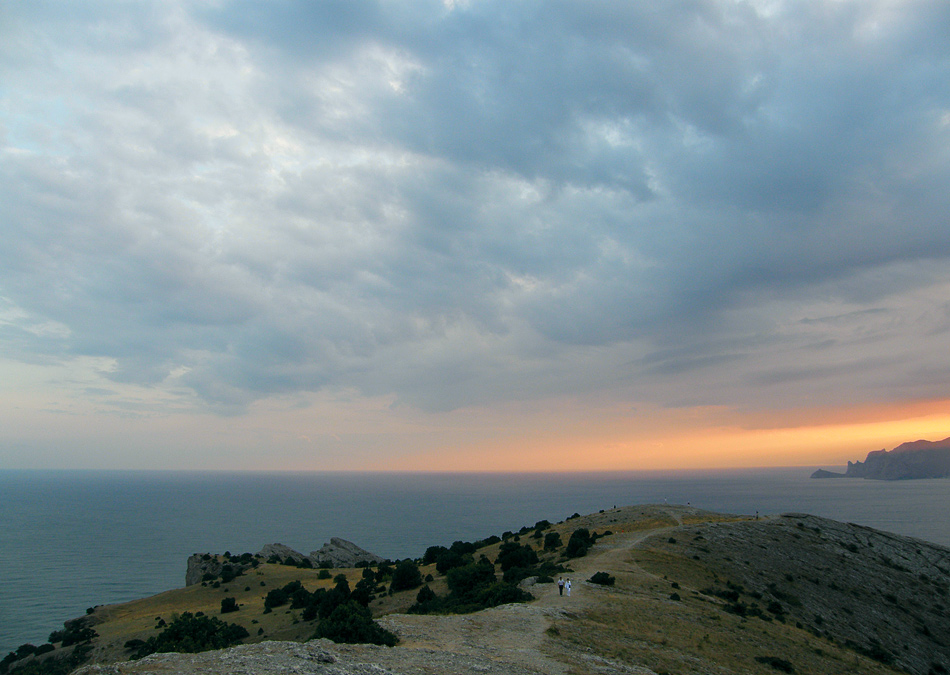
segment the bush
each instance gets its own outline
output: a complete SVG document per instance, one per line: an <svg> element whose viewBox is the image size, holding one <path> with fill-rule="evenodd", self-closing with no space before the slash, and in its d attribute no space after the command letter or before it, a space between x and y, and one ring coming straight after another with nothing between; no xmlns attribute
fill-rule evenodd
<svg viewBox="0 0 950 675"><path fill-rule="evenodd" d="M455 551L447 550L438 557L436 561L436 568L439 573L446 574L452 569L463 566L472 562L472 555L464 555Z"/></svg>
<svg viewBox="0 0 950 675"><path fill-rule="evenodd" d="M559 532L548 532L544 537L544 542L543 547L544 551L552 551L562 546L562 541Z"/></svg>
<svg viewBox="0 0 950 675"><path fill-rule="evenodd" d="M425 565L435 563L443 555L449 551L449 549L443 546L429 546L426 550L421 563Z"/></svg>
<svg viewBox="0 0 950 675"><path fill-rule="evenodd" d="M368 606L375 596L376 583L375 575L371 578L362 578L355 586L348 598L363 606Z"/></svg>
<svg viewBox="0 0 950 675"><path fill-rule="evenodd" d="M329 579L331 578L331 574L328 569L321 569L316 577L321 580Z"/></svg>
<svg viewBox="0 0 950 675"><path fill-rule="evenodd" d="M790 662L781 658L773 656L758 656L754 659L760 663L766 664L779 671L787 673L793 673L795 672L794 668Z"/></svg>
<svg viewBox="0 0 950 675"><path fill-rule="evenodd" d="M503 582L496 582L481 590L478 594L477 599L478 604L483 607L495 607L504 604L519 602L525 602L533 599L533 596L515 585Z"/></svg>
<svg viewBox="0 0 950 675"><path fill-rule="evenodd" d="M289 594L283 588L270 590L265 597L264 604L265 610L272 610L273 608L281 606L287 603L289 599Z"/></svg>
<svg viewBox="0 0 950 675"><path fill-rule="evenodd" d="M417 594L416 601L419 604L426 604L431 602L437 598L437 596L427 584L421 588Z"/></svg>
<svg viewBox="0 0 950 675"><path fill-rule="evenodd" d="M390 587L393 592L414 589L422 585L422 577L418 567L411 561L407 560L398 564L393 573Z"/></svg>
<svg viewBox="0 0 950 675"><path fill-rule="evenodd" d="M592 583L608 586L613 586L615 583L615 577L612 576L605 572L597 572L588 580Z"/></svg>
<svg viewBox="0 0 950 675"><path fill-rule="evenodd" d="M570 558L582 557L586 555L590 547L593 546L594 541L588 529L586 528L579 528L572 533L565 550L565 555Z"/></svg>
<svg viewBox="0 0 950 675"><path fill-rule="evenodd" d="M488 560L483 559L478 562L455 568L449 571L447 575L447 583L451 593L461 602L470 602L475 600L475 596L479 588L495 582L495 574L494 567Z"/></svg>
<svg viewBox="0 0 950 675"><path fill-rule="evenodd" d="M69 653L63 656L46 658L41 661L33 660L23 664L19 664L11 671L19 675L68 675L86 661L92 648L89 644L78 645ZM48 643L37 647L28 643L22 645L10 653L0 661L0 673L6 673L12 664L31 655L38 656L54 650L54 646Z"/></svg>
<svg viewBox="0 0 950 675"><path fill-rule="evenodd" d="M48 640L49 643L61 642L63 647L89 642L99 636L97 632L86 624L87 618L83 617L82 619L72 620L65 623L63 631L55 631L50 634Z"/></svg>
<svg viewBox="0 0 950 675"><path fill-rule="evenodd" d="M537 554L530 546L522 546L516 543L502 543L496 563L499 564L503 572L515 567L527 568L537 564L539 561Z"/></svg>
<svg viewBox="0 0 950 675"><path fill-rule="evenodd" d="M338 643L367 643L379 645L394 646L398 641L396 635L378 625L373 619L368 609L352 601L337 606L328 617L320 622L314 635L315 638L326 638Z"/></svg>
<svg viewBox="0 0 950 675"><path fill-rule="evenodd" d="M159 635L149 638L132 655L132 659L138 659L152 653L161 652L169 652L192 653L229 647L240 644L242 639L249 636L247 630L240 625L226 623L215 617L197 617L189 612L185 612L167 626Z"/></svg>
<svg viewBox="0 0 950 675"><path fill-rule="evenodd" d="M239 611L239 608L235 597L227 597L222 599L221 604L221 608L220 613L223 614Z"/></svg>
<svg viewBox="0 0 950 675"><path fill-rule="evenodd" d="M462 555L475 553L477 549L476 545L473 543L461 541L454 541L449 550Z"/></svg>

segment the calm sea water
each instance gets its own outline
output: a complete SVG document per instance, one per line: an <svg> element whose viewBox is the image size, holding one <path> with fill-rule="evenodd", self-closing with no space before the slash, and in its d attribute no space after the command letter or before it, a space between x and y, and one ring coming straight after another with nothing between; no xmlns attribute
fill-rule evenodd
<svg viewBox="0 0 950 675"><path fill-rule="evenodd" d="M577 512L584 514L615 506L669 501L724 512L747 514L801 511L913 536L950 546L950 522L944 517L950 504L950 480L887 482L856 480L809 480L810 468L703 472L579 474L328 474L32 471L0 471L0 657L23 643L42 644L63 621L83 614L88 606L128 601L184 585L186 557L195 552L257 552L264 544L280 542L307 554L337 535L389 559L421 556L427 546L479 539L547 519L555 523Z"/></svg>

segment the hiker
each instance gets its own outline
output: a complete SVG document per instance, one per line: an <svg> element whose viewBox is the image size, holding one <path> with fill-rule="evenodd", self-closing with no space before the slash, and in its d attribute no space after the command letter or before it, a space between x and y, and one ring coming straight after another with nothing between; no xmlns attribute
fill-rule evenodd
<svg viewBox="0 0 950 675"><path fill-rule="evenodd" d="M566 592L567 597L570 597L571 593L571 581L568 577L565 584Z"/></svg>
<svg viewBox="0 0 950 675"><path fill-rule="evenodd" d="M559 595L563 596L563 595L565 584L563 577L560 577L557 583L559 592Z"/></svg>

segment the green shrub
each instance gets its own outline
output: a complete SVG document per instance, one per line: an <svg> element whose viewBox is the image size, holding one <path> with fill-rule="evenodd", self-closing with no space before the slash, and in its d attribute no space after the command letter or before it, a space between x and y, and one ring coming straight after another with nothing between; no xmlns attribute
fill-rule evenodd
<svg viewBox="0 0 950 675"><path fill-rule="evenodd" d="M61 642L63 647L89 642L99 636L97 632L86 624L87 616L83 618L66 622L62 631L55 631L50 634L48 640L49 643Z"/></svg>
<svg viewBox="0 0 950 675"><path fill-rule="evenodd" d="M283 605L287 603L289 599L289 594L282 588L278 589L273 589L266 594L264 604L265 610L272 609Z"/></svg>
<svg viewBox="0 0 950 675"><path fill-rule="evenodd" d="M781 658L773 656L758 656L754 658L756 661L770 666L776 670L787 673L793 673L795 672L794 668L790 662Z"/></svg>
<svg viewBox="0 0 950 675"><path fill-rule="evenodd" d="M427 585L426 585L421 588L417 594L416 601L419 604L423 604L430 603L438 597L433 590Z"/></svg>
<svg viewBox="0 0 950 675"><path fill-rule="evenodd" d="M548 532L544 537L544 542L543 547L544 551L552 551L557 549L562 546L562 541L559 532Z"/></svg>
<svg viewBox="0 0 950 675"><path fill-rule="evenodd" d="M537 554L530 546L522 546L516 543L510 542L506 542L501 545L496 563L500 566L503 572L515 567L527 568L537 564L539 561Z"/></svg>
<svg viewBox="0 0 950 675"><path fill-rule="evenodd" d="M154 636L145 641L132 655L132 659L138 659L152 653L161 652L170 652L191 653L224 648L240 644L242 639L249 636L247 630L240 625L226 623L215 617L197 617L189 612L185 612L167 626L158 636Z"/></svg>
<svg viewBox="0 0 950 675"><path fill-rule="evenodd" d="M443 546L429 546L426 550L422 560L422 565L431 564L436 562L440 556L448 552L449 549Z"/></svg>
<svg viewBox="0 0 950 675"><path fill-rule="evenodd" d="M451 569L447 575L447 582L450 592L461 602L467 602L474 601L475 595L479 588L494 582L495 578L494 566L488 560L483 559L478 562Z"/></svg>
<svg viewBox="0 0 950 675"><path fill-rule="evenodd" d="M398 642L397 636L377 624L372 618L370 611L366 608L352 601L337 606L330 615L318 624L314 638L326 638L338 643L367 643L380 645L393 646Z"/></svg>
<svg viewBox="0 0 950 675"><path fill-rule="evenodd" d="M352 600L365 607L374 599L376 590L376 584L375 575L371 572L370 576L362 578L355 586L349 597Z"/></svg>
<svg viewBox="0 0 950 675"><path fill-rule="evenodd" d="M234 612L238 611L239 609L236 598L232 597L227 597L222 599L221 604L221 608L220 613L222 614Z"/></svg>
<svg viewBox="0 0 950 675"><path fill-rule="evenodd" d="M532 600L533 596L515 585L503 582L496 582L480 590L477 596L477 603L482 607L495 607L504 604L519 602L524 602Z"/></svg>
<svg viewBox="0 0 950 675"><path fill-rule="evenodd" d="M565 550L565 555L570 558L582 557L586 555L588 551L594 544L594 540L587 528L579 528L572 533Z"/></svg>
<svg viewBox="0 0 950 675"><path fill-rule="evenodd" d="M393 573L390 587L393 592L414 589L422 585L422 576L417 566L409 559L398 564Z"/></svg>
<svg viewBox="0 0 950 675"><path fill-rule="evenodd" d="M0 673L12 672L18 675L68 675L87 660L92 648L91 644L80 644L73 648L70 653L58 657L54 656L41 660L32 660L23 664L18 664L14 669L8 670L12 664L31 655L38 656L54 650L54 646L48 643L37 647L27 643L19 647L0 660Z"/></svg>
<svg viewBox="0 0 950 675"><path fill-rule="evenodd" d="M436 561L436 569L441 574L446 574L452 569L471 563L473 559L471 555L465 555L456 551L447 550L439 556Z"/></svg>
<svg viewBox="0 0 950 675"><path fill-rule="evenodd" d="M321 569L318 574L317 578L322 580L329 579L331 578L331 574L328 569Z"/></svg>
<svg viewBox="0 0 950 675"><path fill-rule="evenodd" d="M615 577L612 576L605 572L597 572L588 580L592 583L608 586L613 586L615 583Z"/></svg>

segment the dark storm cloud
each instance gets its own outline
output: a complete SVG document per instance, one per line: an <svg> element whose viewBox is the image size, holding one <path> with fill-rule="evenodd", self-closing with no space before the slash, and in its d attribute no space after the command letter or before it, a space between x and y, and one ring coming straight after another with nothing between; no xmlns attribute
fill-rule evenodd
<svg viewBox="0 0 950 675"><path fill-rule="evenodd" d="M859 371L861 387L900 382L911 392L916 375L944 357L913 325L920 320L937 336L947 326L926 313L948 280L950 183L950 8L944 3L742 3L697 1L676 3L332 2L129 4L116 14L94 3L8 8L3 54L0 317L6 355L20 360L96 356L115 360L108 376L118 381L185 387L227 411L274 393L352 388L433 409L608 389L665 403L790 404L802 391L781 382L826 382L829 361L839 360L839 397Z"/></svg>

